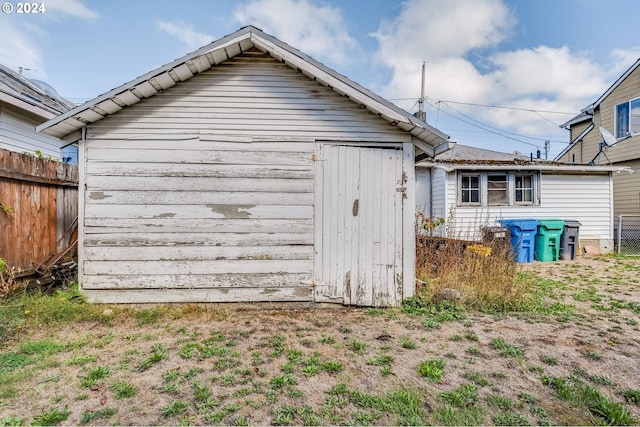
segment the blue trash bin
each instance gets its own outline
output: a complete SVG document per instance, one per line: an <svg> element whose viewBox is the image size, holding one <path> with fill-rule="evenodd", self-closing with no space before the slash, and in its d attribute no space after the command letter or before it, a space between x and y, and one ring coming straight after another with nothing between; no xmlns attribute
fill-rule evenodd
<svg viewBox="0 0 640 427"><path fill-rule="evenodd" d="M509 230L510 236L511 247L513 251L515 260L519 263L529 263L534 261L535 244L538 222L536 219L504 219L498 221L501 225Z"/></svg>

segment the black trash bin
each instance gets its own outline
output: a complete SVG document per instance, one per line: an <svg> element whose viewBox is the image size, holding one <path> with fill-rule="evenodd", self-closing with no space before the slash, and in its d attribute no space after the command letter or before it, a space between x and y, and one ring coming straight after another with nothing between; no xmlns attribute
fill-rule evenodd
<svg viewBox="0 0 640 427"><path fill-rule="evenodd" d="M560 239L560 260L575 260L578 253L579 239L579 228L581 223L575 220L565 220L564 225L564 230Z"/></svg>

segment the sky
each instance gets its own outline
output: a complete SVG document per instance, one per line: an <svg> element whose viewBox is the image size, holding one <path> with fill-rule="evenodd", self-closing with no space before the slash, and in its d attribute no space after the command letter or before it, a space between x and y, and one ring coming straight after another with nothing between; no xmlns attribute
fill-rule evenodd
<svg viewBox="0 0 640 427"><path fill-rule="evenodd" d="M423 62L425 66L425 109L427 122L460 143L498 151L545 154L545 141L549 141L547 157L551 160L569 144L568 130L559 127L596 100L640 57L640 40L634 36L640 5L638 0L180 0L42 0L37 13L18 13L18 1L4 0L0 17L0 63L22 73L27 78L45 81L56 89L60 95L79 105L232 32L250 24L298 49L336 71L412 113L416 112L421 94Z"/></svg>

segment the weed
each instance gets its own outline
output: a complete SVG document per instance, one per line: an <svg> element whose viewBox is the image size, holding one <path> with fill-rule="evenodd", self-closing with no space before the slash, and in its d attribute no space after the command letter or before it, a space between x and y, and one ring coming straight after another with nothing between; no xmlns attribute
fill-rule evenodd
<svg viewBox="0 0 640 427"><path fill-rule="evenodd" d="M335 338L331 335L322 334L319 340L320 343L323 344L334 344L335 342Z"/></svg>
<svg viewBox="0 0 640 427"><path fill-rule="evenodd" d="M604 376L600 375L593 375L589 377L590 381L596 384L608 386L613 384L613 382L608 378Z"/></svg>
<svg viewBox="0 0 640 427"><path fill-rule="evenodd" d="M273 350L270 356L273 357L277 357L285 353L285 347L286 339L283 335L277 334L269 340L269 345Z"/></svg>
<svg viewBox="0 0 640 427"><path fill-rule="evenodd" d="M355 352L359 354L363 354L366 350L368 346L366 343L359 341L358 340L354 338L349 343L347 347L350 350Z"/></svg>
<svg viewBox="0 0 640 427"><path fill-rule="evenodd" d="M540 358L540 360L544 363L548 365L557 365L558 362L556 358L551 356L546 355L542 355Z"/></svg>
<svg viewBox="0 0 640 427"><path fill-rule="evenodd" d="M392 364L394 360L393 356L387 355L382 355L378 357L373 357L368 360L367 363L371 365L378 366L385 366L390 365Z"/></svg>
<svg viewBox="0 0 640 427"><path fill-rule="evenodd" d="M167 357L167 353L164 347L161 343L157 343L152 346L152 352L150 356L146 359L140 362L136 367L137 371L141 372L145 371L149 369L156 364L166 359Z"/></svg>
<svg viewBox="0 0 640 427"><path fill-rule="evenodd" d="M523 356L524 352L521 348L515 345L506 343L500 338L495 338L491 340L491 345L497 350L499 355L505 357L519 357Z"/></svg>
<svg viewBox="0 0 640 427"><path fill-rule="evenodd" d="M493 416L492 419L496 426L527 426L531 425L527 419L521 415L516 413L507 413L503 412Z"/></svg>
<svg viewBox="0 0 640 427"><path fill-rule="evenodd" d="M581 406L587 409L589 413L599 421L612 425L633 425L638 422L632 416L626 408L618 403L609 399L594 388L581 382L571 377L566 379L558 377L552 377L542 376L541 381L555 391L558 397L573 404Z"/></svg>
<svg viewBox="0 0 640 427"><path fill-rule="evenodd" d="M492 371L490 374L490 376L494 378L503 379L507 377L506 373L503 371Z"/></svg>
<svg viewBox="0 0 640 427"><path fill-rule="evenodd" d="M512 401L506 397L497 394L487 395L486 400L489 405L495 407L504 411L510 411L513 405Z"/></svg>
<svg viewBox="0 0 640 427"><path fill-rule="evenodd" d="M96 385L99 380L103 379L109 375L110 371L108 367L96 367L90 371L88 375L82 378L81 385L83 387L92 387Z"/></svg>
<svg viewBox="0 0 640 427"><path fill-rule="evenodd" d="M1 419L0 420L0 427L9 427L20 426L24 423L24 418L7 416Z"/></svg>
<svg viewBox="0 0 640 427"><path fill-rule="evenodd" d="M533 404L537 403L538 399L534 396L530 394L525 392L521 392L518 396L519 399L523 402L529 404Z"/></svg>
<svg viewBox="0 0 640 427"><path fill-rule="evenodd" d="M640 404L640 390L630 389L632 388L628 388L623 390L619 393L622 395L626 402L636 404L636 405Z"/></svg>
<svg viewBox="0 0 640 427"><path fill-rule="evenodd" d="M598 361L602 358L601 357L598 353L591 351L586 351L581 354L584 356L584 357L592 361Z"/></svg>
<svg viewBox="0 0 640 427"><path fill-rule="evenodd" d="M180 390L178 386L174 383L163 383L163 384L160 389L160 393L176 394L180 392Z"/></svg>
<svg viewBox="0 0 640 427"><path fill-rule="evenodd" d="M400 340L400 344L402 348L409 349L415 349L417 348L417 344L408 337L407 336L403 336Z"/></svg>
<svg viewBox="0 0 640 427"><path fill-rule="evenodd" d="M457 408L449 405L446 405L435 412L435 420L438 425L455 426L459 426L466 425L470 426L477 425L484 425L484 416L482 408L476 405L472 405L464 408Z"/></svg>
<svg viewBox="0 0 640 427"><path fill-rule="evenodd" d="M165 406L161 409L161 414L165 417L170 417L179 415L185 413L189 407L189 403L184 401L178 400L173 400L169 405Z"/></svg>
<svg viewBox="0 0 640 427"><path fill-rule="evenodd" d="M34 425L47 426L52 426L57 425L67 419L71 413L66 406L64 409L54 408L50 410L44 411L39 415L34 418Z"/></svg>
<svg viewBox="0 0 640 427"><path fill-rule="evenodd" d="M132 397L137 394L137 390L134 385L124 382L116 382L109 387L115 394L115 399L123 399Z"/></svg>
<svg viewBox="0 0 640 427"><path fill-rule="evenodd" d="M87 424L99 419L107 419L114 415L117 412L116 409L110 408L106 408L101 410L93 411L88 411L83 413L80 420L80 424Z"/></svg>
<svg viewBox="0 0 640 427"><path fill-rule="evenodd" d="M315 364L311 364L303 367L301 371L306 377L311 377L316 375L320 370L320 369L319 365Z"/></svg>
<svg viewBox="0 0 640 427"><path fill-rule="evenodd" d="M476 372L468 371L462 375L462 377L471 381L476 385L480 387L484 387L490 385L489 381L480 374Z"/></svg>
<svg viewBox="0 0 640 427"><path fill-rule="evenodd" d="M147 309L140 309L134 312L134 318L136 319L138 327L139 326L153 325L157 324L160 319L161 315L160 309L157 307L153 308Z"/></svg>
<svg viewBox="0 0 640 427"><path fill-rule="evenodd" d="M383 376L388 376L393 374L392 370L390 366L382 366L380 370L380 374Z"/></svg>
<svg viewBox="0 0 640 427"><path fill-rule="evenodd" d="M482 354L480 350L478 348L474 347L470 347L466 349L466 353L475 356L479 356Z"/></svg>
<svg viewBox="0 0 640 427"><path fill-rule="evenodd" d="M289 386L297 384L297 381L294 375L290 374L284 374L286 375L275 376L270 380L269 384L272 389L280 389Z"/></svg>
<svg viewBox="0 0 640 427"><path fill-rule="evenodd" d="M465 336L466 339L472 341L478 341L478 337L477 334L471 331L470 331L466 333Z"/></svg>
<svg viewBox="0 0 640 427"><path fill-rule="evenodd" d="M464 407L472 405L476 402L478 397L477 392L476 386L469 384L465 384L457 389L447 392L442 393L441 397L445 403L455 407Z"/></svg>
<svg viewBox="0 0 640 427"><path fill-rule="evenodd" d="M322 370L331 374L335 374L340 372L344 369L342 363L336 361L330 360L321 365Z"/></svg>
<svg viewBox="0 0 640 427"><path fill-rule="evenodd" d="M174 381L180 377L180 371L176 369L166 370L162 375L164 381Z"/></svg>
<svg viewBox="0 0 640 427"><path fill-rule="evenodd" d="M80 365L80 366L84 365L88 363L95 362L97 359L97 355L84 355L80 356L75 356L70 358L66 363L68 365Z"/></svg>
<svg viewBox="0 0 640 427"><path fill-rule="evenodd" d="M426 378L434 382L442 382L442 376L444 373L445 364L444 360L440 359L433 359L431 360L427 360L423 362L418 365L418 375Z"/></svg>
<svg viewBox="0 0 640 427"><path fill-rule="evenodd" d="M194 390L194 397L197 402L205 402L209 400L211 398L212 394L211 390L205 385L200 384L202 383L196 382L192 385L192 386Z"/></svg>

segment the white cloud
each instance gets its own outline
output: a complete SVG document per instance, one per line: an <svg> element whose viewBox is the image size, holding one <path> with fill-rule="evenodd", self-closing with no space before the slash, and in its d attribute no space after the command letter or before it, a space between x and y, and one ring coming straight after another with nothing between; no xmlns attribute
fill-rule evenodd
<svg viewBox="0 0 640 427"><path fill-rule="evenodd" d="M455 56L462 56L473 49L492 46L503 40L509 32L514 22L507 8L498 0L461 0L445 2L438 0L410 0L405 3L399 16L392 20L382 23L379 29L373 36L380 42L379 59L381 63L392 66L400 61L424 58L429 60Z"/></svg>
<svg viewBox="0 0 640 427"><path fill-rule="evenodd" d="M358 49L358 44L348 33L345 22L339 9L324 5L317 5L308 0L253 0L234 9L233 13L236 20L243 25L253 25L310 55L320 60L327 60L338 65L349 64Z"/></svg>
<svg viewBox="0 0 640 427"><path fill-rule="evenodd" d="M180 21L176 22L160 21L157 22L157 28L162 31L174 37L186 46L188 50L195 50L211 42L216 39L213 35L197 32L191 24Z"/></svg>
<svg viewBox="0 0 640 427"><path fill-rule="evenodd" d="M97 20L100 16L97 12L89 8L80 0L46 0L45 5L48 12L55 12L60 14L69 15L76 18L87 20Z"/></svg>
<svg viewBox="0 0 640 427"><path fill-rule="evenodd" d="M16 71L21 67L42 72L40 77L41 79L44 72L42 69L42 51L38 46L32 35L39 32L38 28L18 23L18 20L12 19L6 15L0 15L0 27L2 27L3 39L3 43L0 43L0 63Z"/></svg>
<svg viewBox="0 0 640 427"><path fill-rule="evenodd" d="M497 51L482 57L508 39L516 23L516 18L501 0L459 0L452 2L442 2L438 0L408 0L396 18L382 24L374 36L379 40L378 62L392 70L392 79L382 92L388 98L408 98L417 100L420 93L421 63L427 61L426 91L431 103L443 100L489 105L500 105L532 110L575 112L594 100L608 87L611 75L600 65L583 53L573 52L567 47L542 46L510 51ZM558 125L572 117L565 115L555 115L514 109L482 108L455 104L456 109L497 127L532 136L558 132ZM634 63L630 59L639 52L619 51L613 56L617 63L627 62L627 67ZM410 108L416 101L410 101L400 106Z"/></svg>

